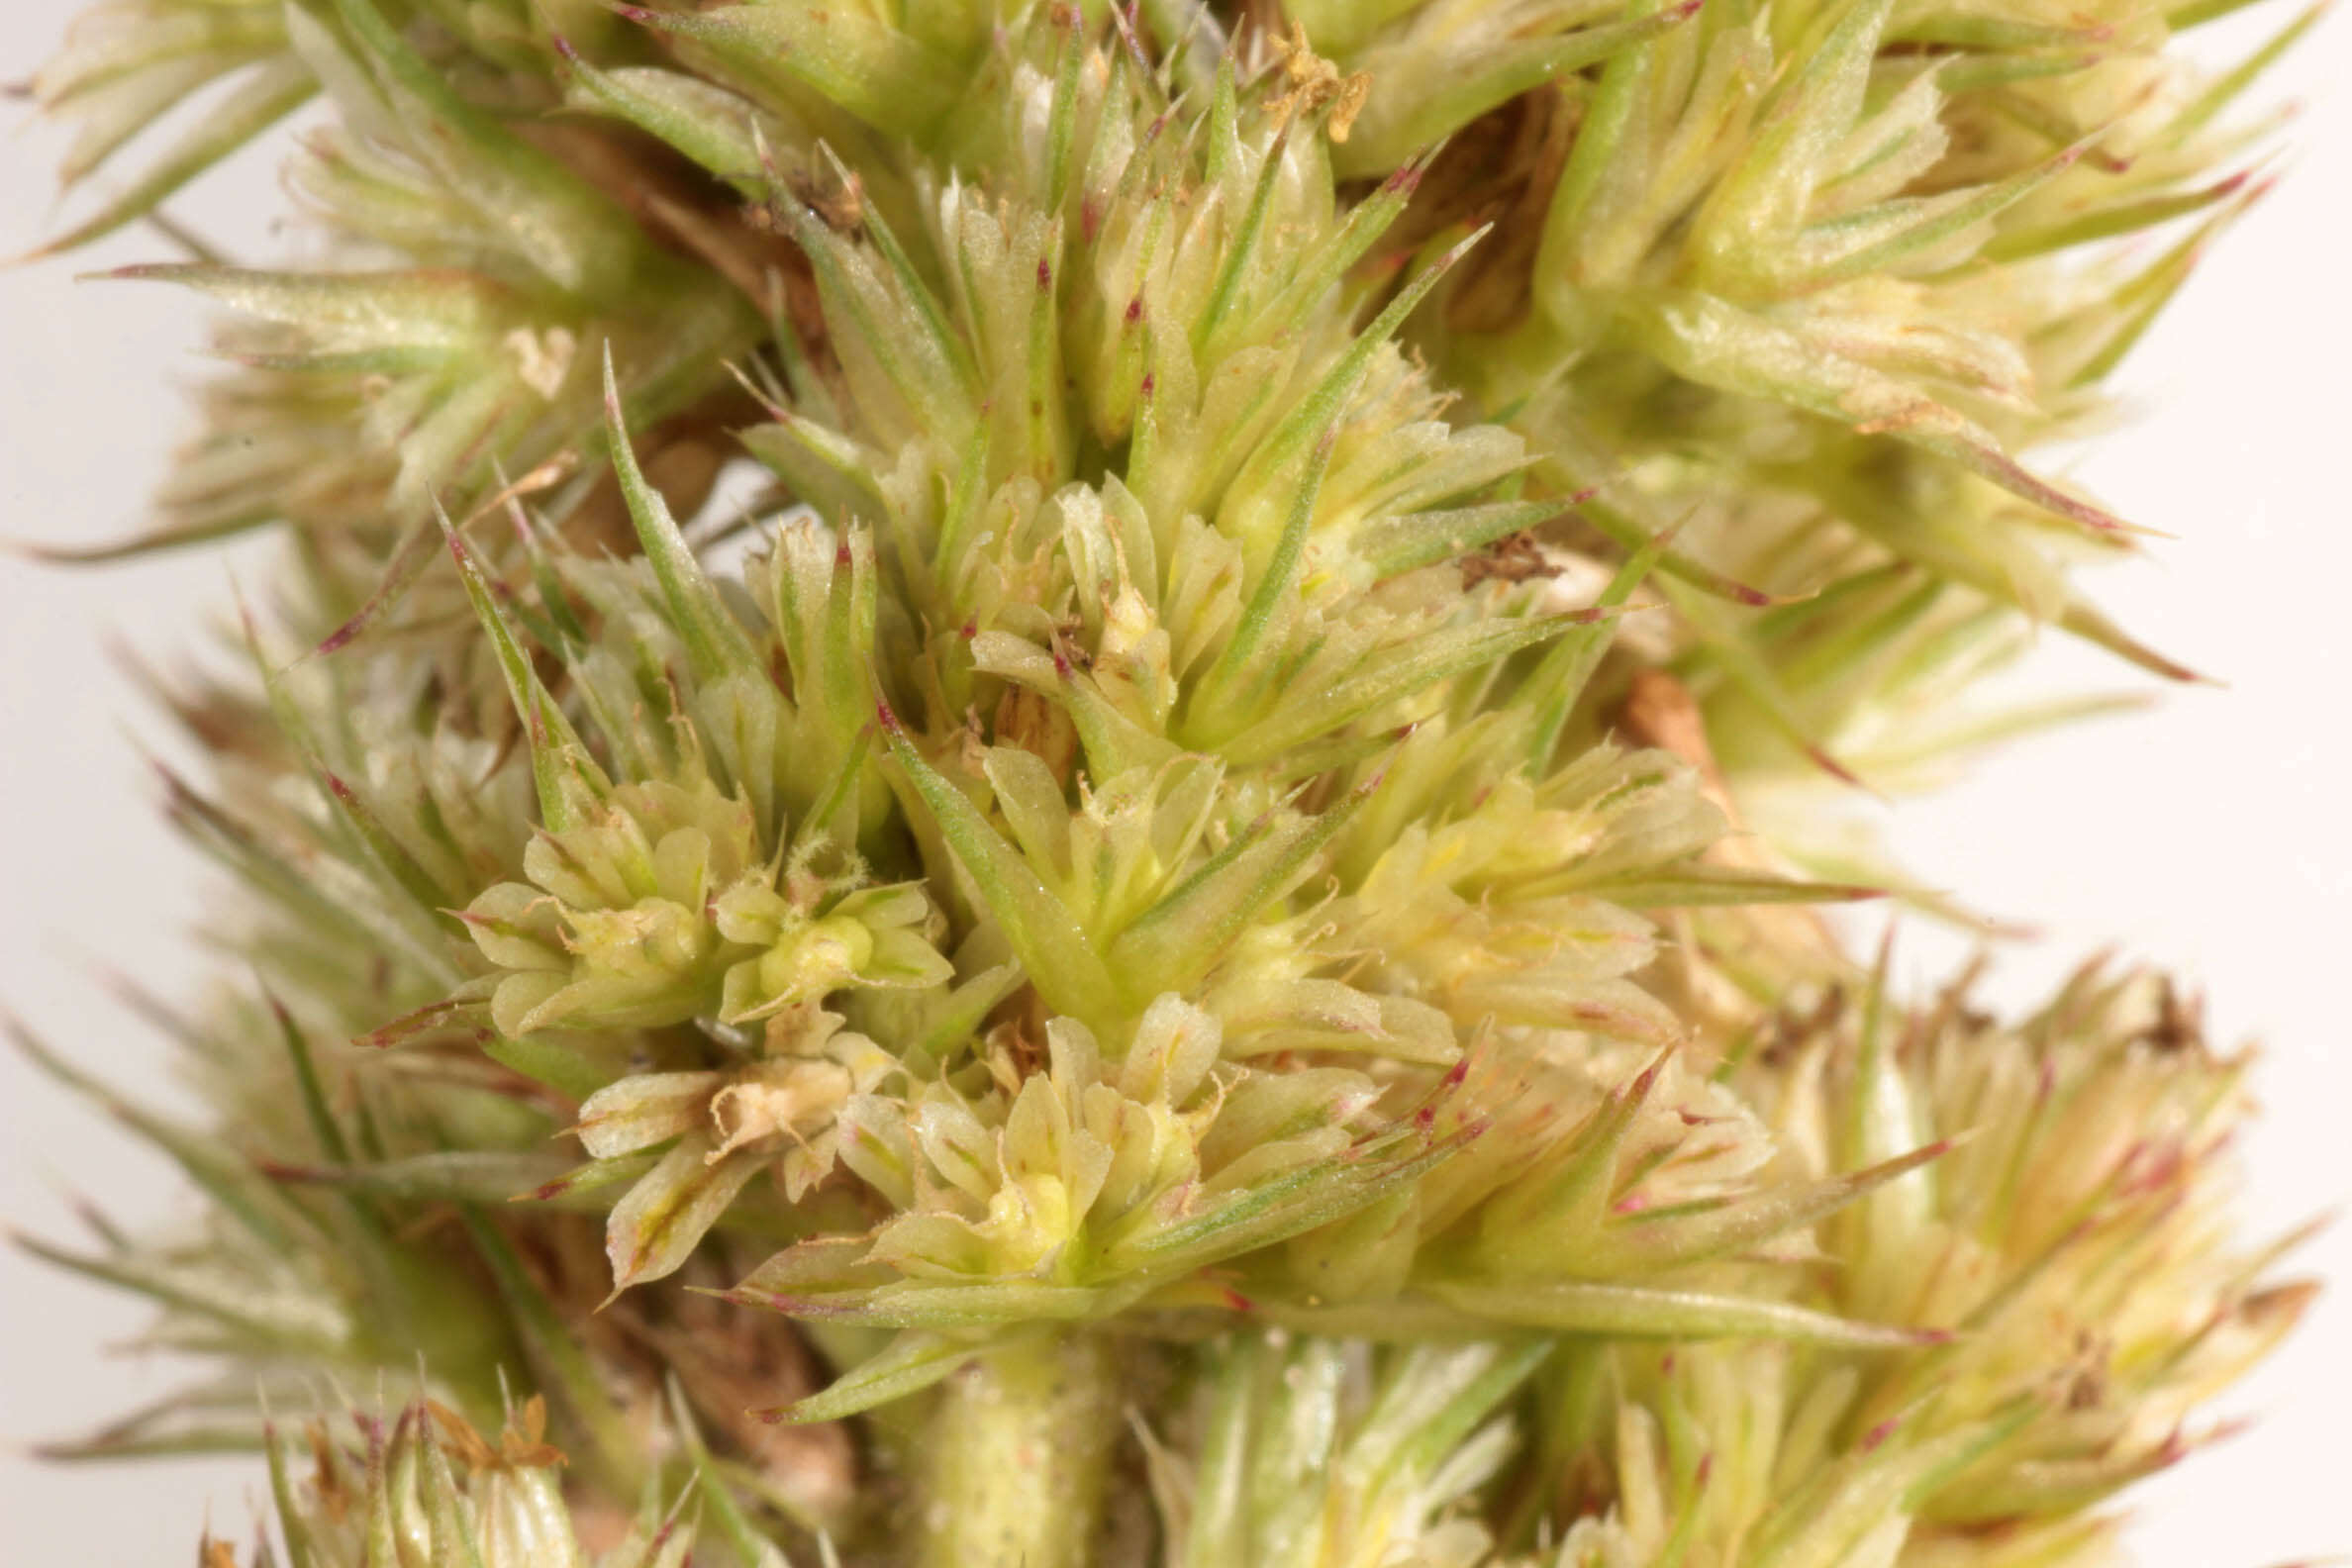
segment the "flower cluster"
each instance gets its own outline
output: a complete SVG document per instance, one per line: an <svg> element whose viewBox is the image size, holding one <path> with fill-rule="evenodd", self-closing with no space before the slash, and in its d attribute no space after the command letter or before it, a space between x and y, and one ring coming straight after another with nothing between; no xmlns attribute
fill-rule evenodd
<svg viewBox="0 0 2352 1568"><path fill-rule="evenodd" d="M299 1434L273 1435L268 1448L277 1524L290 1550L318 1568L367 1568L390 1560L441 1568L682 1568L693 1558L703 1521L649 1512L626 1520L623 1538L592 1555L581 1542L598 1521L574 1521L559 1479L565 1456L546 1441L547 1410L536 1397L511 1416L494 1445L460 1415L431 1400L411 1405L390 1421L353 1413L348 1435L320 1421ZM740 1515L722 1507L706 1527L749 1562L782 1562L778 1548L760 1539ZM208 1535L200 1550L201 1568L234 1568L238 1557L230 1542ZM264 1546L251 1559L256 1565L270 1560Z"/></svg>
<svg viewBox="0 0 2352 1568"><path fill-rule="evenodd" d="M694 1531L738 1563L1127 1564L1909 1568L2078 1561L2112 1491L2185 1451L2184 1421L2290 1325L2304 1295L2226 1243L2216 1192L2237 1083L2161 981L2083 976L2038 1017L2005 1029L1950 998L1907 1015L1804 908L1902 887L1821 841L1823 780L1899 782L2043 715L1906 719L2046 621L2177 675L2081 597L2060 557L2125 545L2124 524L2027 465L2032 445L2071 431L2188 262L2177 248L2119 279L2107 242L2175 224L2188 247L2244 204L2221 112L2253 69L2187 91L2163 40L2216 7L1897 7L1885 0L1294 0L1287 5L479 0L107 0L36 90L84 127L69 180L217 81L235 93L62 246L131 222L303 100L332 107L292 163L323 264L146 266L241 312L155 532L101 555L281 524L291 556L245 637L254 676L168 694L219 765L169 788L173 817L251 892L233 939L265 988L169 1021L201 1062L217 1130L156 1117L41 1044L36 1059L176 1158L214 1202L201 1239L46 1253L163 1305L167 1340L225 1357L228 1373L72 1450L259 1446L296 1562L560 1563L677 1564ZM318 1372L425 1377L430 1404L310 1442L312 1481L257 1410Z"/></svg>
<svg viewBox="0 0 2352 1568"><path fill-rule="evenodd" d="M952 970L921 934L931 911L919 888L858 888L853 873L827 878L813 864L828 846L812 839L788 866L761 858L748 806L717 795L707 784L698 791L667 783L620 786L572 829L536 835L524 857L529 883L500 883L477 896L463 914L476 947L505 973L492 996L491 1016L500 1032L515 1038L545 1029L642 1028L713 1016L727 1026L749 1025L851 986L931 986L951 978Z"/></svg>

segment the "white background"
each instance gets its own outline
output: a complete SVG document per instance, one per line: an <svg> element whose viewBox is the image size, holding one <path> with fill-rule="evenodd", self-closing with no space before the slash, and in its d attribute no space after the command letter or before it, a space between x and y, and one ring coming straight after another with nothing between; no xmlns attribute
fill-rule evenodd
<svg viewBox="0 0 2352 1568"><path fill-rule="evenodd" d="M2110 943L2204 983L2219 1032L2265 1040L2265 1120L2248 1145L2251 1225L2276 1232L2352 1197L2352 28L2336 18L2268 80L2268 98L2302 98L2287 181L2214 251L2123 374L2140 416L2075 471L2126 518L2178 535L2093 586L2125 624L2228 687L2168 692L2155 711L2041 739L1892 815L1893 841L1907 861L1988 910L2036 921L2044 942L2004 958L1996 983L2005 998L2030 998L2082 955ZM205 886L189 855L163 831L138 745L172 751L171 738L108 660L110 638L169 656L228 601L223 553L200 551L135 565L58 571L0 556L0 1001L76 1058L168 1101L159 1041L103 997L92 957L182 998L201 984ZM160 256L160 241L133 233L67 261L0 272L0 538L86 540L132 530L184 420L175 387L200 373L193 300L155 285L72 283L74 271ZM138 1332L144 1309L36 1267L10 1249L0 1262L0 1557L12 1564L184 1563L201 1519L245 1534L255 1478L242 1463L180 1462L121 1470L58 1470L22 1457L26 1440L78 1428L167 1387L172 1368L100 1350ZM2156 1568L2256 1568L2352 1550L2352 1225L2340 1226L2305 1253L2305 1266L2338 1282L2297 1339L2229 1402L2254 1428L2136 1493L2135 1560ZM175 1175L7 1054L0 1062L0 1219L41 1234L71 1235L66 1189L142 1225L185 1209ZM12 106L0 160L0 254L17 254L56 228L49 181L61 141ZM266 157L247 156L181 207L237 254L263 255L280 199ZM0 80L20 80L47 54L71 4L0 0ZM2076 686L2128 684L2113 664L2055 638L2038 656L2037 679ZM1914 987L1949 971L1963 944L1912 922L1898 962Z"/></svg>

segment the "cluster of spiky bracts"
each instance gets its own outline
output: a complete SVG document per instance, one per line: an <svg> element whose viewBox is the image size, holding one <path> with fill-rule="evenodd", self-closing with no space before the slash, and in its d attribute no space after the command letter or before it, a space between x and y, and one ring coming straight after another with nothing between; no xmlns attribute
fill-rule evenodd
<svg viewBox="0 0 2352 1568"><path fill-rule="evenodd" d="M219 1115L190 1129L117 1097L69 1047L30 1048L175 1157L214 1200L204 1234L44 1253L162 1304L160 1340L218 1355L221 1377L74 1446L92 1456L249 1446L269 1454L281 1554L298 1568L804 1562L1294 1568L2021 1568L2098 1560L2113 1494L2198 1442L2197 1409L2287 1330L2305 1296L2224 1224L2240 1075L2161 978L2085 971L2037 1016L2005 1027L1951 992L1910 1009L1807 908L1894 885L1825 847L1839 787L1897 784L2043 715L1966 712L1953 699L2042 624L2182 674L2092 609L2066 571L2132 531L2028 460L2099 411L2101 383L2250 191L2233 100L2301 23L2227 76L2200 79L2166 44L2222 4L1329 0L1234 8L841 0L613 7L586 0L110 0L36 86L82 127L74 177L196 94L177 144L60 245L152 218L198 256L134 272L196 286L239 312L154 533L97 555L277 529L289 558L242 626L250 678L170 691L217 776L168 786L173 817L251 892L230 939L246 980L169 1025ZM158 206L203 168L318 97L288 178L321 235L310 265L258 271L211 255ZM424 1380L415 1405L303 1426L323 1387Z"/></svg>

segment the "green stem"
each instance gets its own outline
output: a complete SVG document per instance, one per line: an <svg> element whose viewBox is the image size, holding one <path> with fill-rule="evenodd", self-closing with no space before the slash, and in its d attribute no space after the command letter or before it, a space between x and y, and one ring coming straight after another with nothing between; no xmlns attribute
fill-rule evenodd
<svg viewBox="0 0 2352 1568"><path fill-rule="evenodd" d="M946 1382L926 1445L931 1462L922 1521L924 1568L1087 1568L1101 1517L1103 1487L1117 1430L1117 1380L1109 1349L1101 1336L1081 1330L1030 1336L987 1355Z"/></svg>

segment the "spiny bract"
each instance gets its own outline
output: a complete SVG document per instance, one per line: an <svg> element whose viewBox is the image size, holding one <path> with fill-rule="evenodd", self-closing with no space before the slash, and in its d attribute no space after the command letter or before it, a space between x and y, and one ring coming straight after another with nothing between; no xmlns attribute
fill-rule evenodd
<svg viewBox="0 0 2352 1568"><path fill-rule="evenodd" d="M248 890L233 942L250 975L191 1012L136 999L186 1043L217 1124L181 1127L28 1036L33 1058L169 1152L213 1200L200 1234L39 1251L162 1306L160 1341L216 1355L221 1376L60 1452L259 1448L295 1565L681 1564L694 1539L735 1562L1491 1568L1951 1568L2094 1561L2108 1495L2194 1447L2192 1413L2291 1327L2306 1296L2220 1218L2240 1078L2165 980L2089 972L2013 1028L1947 996L1908 1012L1809 909L1903 885L1839 840L1823 782L1907 783L2049 714L1941 713L2040 623L2183 675L2093 608L2066 563L2132 547L2127 524L2028 460L2097 411L2100 385L2252 186L2233 99L2309 19L2208 82L2166 46L2229 4L1945 5L1870 0L1301 0L1281 5L504 0L105 0L34 90L78 127L69 185L170 115L179 141L55 249L148 217L206 167L315 98L288 179L319 231L315 265L253 269L207 254L120 275L187 283L239 313L150 535L54 553L101 557L276 526L288 558L241 635L249 677L168 687L217 776L167 784L173 818ZM348 1388L422 1379L403 1413L295 1430L263 1414L317 1409L323 1374Z"/></svg>

